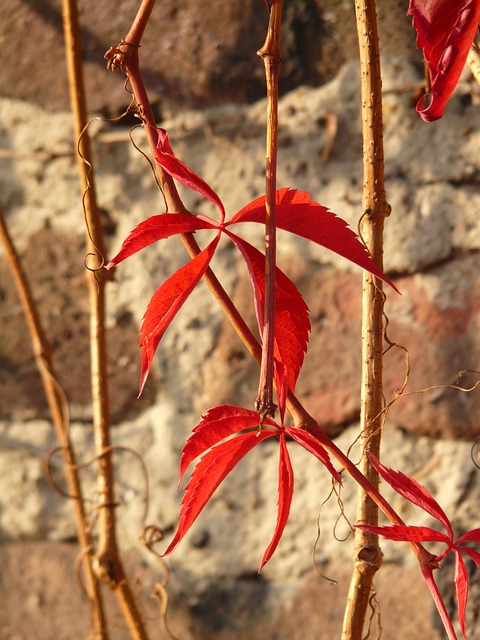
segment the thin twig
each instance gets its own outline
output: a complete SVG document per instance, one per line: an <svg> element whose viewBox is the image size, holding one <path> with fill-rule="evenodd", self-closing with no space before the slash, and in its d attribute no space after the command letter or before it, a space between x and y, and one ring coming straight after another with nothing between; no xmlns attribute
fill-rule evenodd
<svg viewBox="0 0 480 640"><path fill-rule="evenodd" d="M96 260L95 269L86 268L90 306L90 334L93 423L96 451L99 459L98 476L98 489L100 502L99 527L99 543L96 557L99 576L107 582L115 592L133 638L140 640L147 637L142 618L126 577L119 555L116 533L114 474L110 435L109 397L106 357L105 302L105 272L98 269L103 265L104 241L100 214L96 199L90 140L86 130L87 116L78 12L76 0L63 0L64 31L65 35L70 94L79 154L79 168L87 233L87 250Z"/></svg>

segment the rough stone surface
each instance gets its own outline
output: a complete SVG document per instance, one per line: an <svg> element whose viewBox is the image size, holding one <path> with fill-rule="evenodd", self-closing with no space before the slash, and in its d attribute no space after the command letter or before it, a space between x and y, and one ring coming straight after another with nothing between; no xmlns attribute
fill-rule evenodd
<svg viewBox="0 0 480 640"><path fill-rule="evenodd" d="M166 0L156 5L140 52L151 97L160 111L179 106L196 107L223 101L248 102L262 97L264 90L263 65L255 53L263 44L268 17L263 2L251 0L233 0L226 2L215 0L188 0L180 4L175 0ZM0 79L0 95L33 101L51 110L67 109L69 105L63 44L61 0L38 0L21 4L16 0L5 0L0 8L0 42L8 55ZM357 56L357 47L353 7L350 1L326 0L294 0L285 4L282 47L284 61L281 71L283 92L304 83L320 83L331 79L344 62ZM119 78L107 73L103 57L105 52L125 37L138 8L137 0L98 3L93 0L79 2L86 77L90 109L114 115L121 113L128 103ZM415 48L415 36L403 7L394 0L385 0L380 5L379 16L385 51L402 52L408 59L421 64L421 55Z"/></svg>
<svg viewBox="0 0 480 640"><path fill-rule="evenodd" d="M409 349L411 369L407 392L454 382L458 370L478 368L478 281L480 225L476 212L479 169L478 148L480 133L476 93L464 79L442 122L426 128L412 109L410 92L402 90L418 79L414 68L398 60L385 60L384 71L388 197L394 208L387 222L385 264L403 295L387 291L388 338ZM347 575L353 545L337 542L350 531L334 498L321 508L321 541L316 545L318 509L331 490L327 472L303 450L289 442L296 489L289 523L277 552L258 580L254 575L274 525L279 447L270 441L251 453L217 492L195 526L171 558L172 627L182 638L305 638L315 625L315 638L339 637L338 592L312 573L312 553L322 572L339 579ZM116 422L111 438L123 449L115 454L118 477L119 515L122 549L136 549L144 515L145 482L139 459L127 449L138 452L148 469L150 498L147 521L166 532L161 551L177 525L180 496L175 493L180 448L203 411L224 401L251 407L255 395L258 371L214 304L206 287L201 285L175 319L156 356L144 406L134 401L138 382L137 333L145 307L156 287L187 259L174 238L149 248L117 269L108 291L108 324L112 331L112 393ZM0 194L9 227L27 267L58 361L59 376L73 402L72 436L81 462L91 461L93 441L88 410L85 302L83 279L83 224L69 116L4 98L0 102L0 146L9 152L1 157ZM18 303L0 252L1 407L0 552L15 554L27 573L28 558L72 557L58 542L75 538L70 504L49 489L41 462L56 442L47 420ZM360 352L361 272L323 250L282 236L279 243L279 264L298 285L311 309L313 332L298 391L306 406L346 452L357 436ZM333 81L320 89L298 88L281 99L280 185L301 188L356 226L361 215L361 142L358 112L358 71L347 64ZM479 434L478 394L440 388L398 399L387 416L384 438L385 464L412 474L432 491L459 530L478 526L479 476L471 461L472 444ZM205 112L186 112L165 121L175 151L219 191L230 215L263 191L264 101L245 107L226 106ZM161 212L162 205L146 163L128 143L127 131L96 123L92 132L97 156L99 197L109 234L109 255L116 251L127 232L148 215ZM435 637L427 604L422 598L414 559L395 543L385 544L384 604L385 638ZM253 327L250 282L244 267L227 242L221 248L212 265ZM385 361L387 403L405 378L405 352L392 348ZM381 486L406 521L431 526L432 520ZM40 616L52 600L44 580L39 575L28 604ZM22 621L6 607L1 629L31 638L27 615ZM354 522L355 485L347 479L341 495L347 517ZM419 605L400 614L397 595L389 587L394 580ZM338 122L328 162L322 162L330 117ZM187 193L186 202L193 211L215 216L210 205ZM95 500L94 468L81 470L87 495ZM11 567L0 583L2 601L11 593ZM260 230L246 229L245 238L260 243ZM56 456L51 471L56 482L62 482ZM468 373L461 385L472 385L479 377ZM48 637L61 637L53 622ZM146 592L153 582L146 572ZM320 611L319 599L331 604ZM144 145L141 131L134 138Z"/></svg>
<svg viewBox="0 0 480 640"><path fill-rule="evenodd" d="M281 640L302 640L313 637L319 640L328 640L339 637L342 621L337 602L346 596L349 577L348 568L331 564L320 568L339 582L335 586L312 571L306 574L301 585L286 583L281 587L276 587L256 576L246 576L237 582L209 585L201 595L186 597L179 589L174 576L170 578L169 591L177 591L169 600L167 618L171 632L183 640L262 640L266 638ZM72 569L77 553L76 545L61 543L2 544L0 551L2 574L0 589L3 605L0 611L0 635L1 639L34 638L38 640L76 640L87 637L90 631L88 605L80 590ZM406 640L416 637L438 640L442 637L433 626L430 603L423 584L416 580L416 568L399 569L393 565L384 569L377 585L378 598L382 612L382 629L385 637ZM151 638L165 638L160 629L158 602L149 599L149 592L161 577L161 569L156 571L150 567L135 553L128 553L125 561L131 576L141 576L143 590L136 588L148 619L147 628ZM115 640L127 640L131 637L123 622L115 598L106 591L105 596L107 613L117 621L113 629ZM396 586L394 593L390 586L394 580ZM414 599L416 607L409 607Z"/></svg>

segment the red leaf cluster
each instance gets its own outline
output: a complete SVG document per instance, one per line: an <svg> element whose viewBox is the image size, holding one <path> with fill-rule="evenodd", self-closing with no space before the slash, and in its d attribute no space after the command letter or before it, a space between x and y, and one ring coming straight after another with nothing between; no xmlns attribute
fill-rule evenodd
<svg viewBox="0 0 480 640"><path fill-rule="evenodd" d="M258 323L261 334L264 315L265 275L265 255L232 231L233 225L246 222L265 223L265 196L253 201L226 222L223 204L211 187L174 155L165 130L158 129L156 160L171 175L190 188L200 193L218 207L221 217L220 223L206 216L181 213L155 215L140 223L127 237L118 253L105 268L111 268L154 242L182 233L193 233L203 229L217 231L217 236L204 250L165 281L154 294L145 312L140 337L142 360L140 387L141 394L149 373L155 352L168 326L204 274L212 259L221 234L227 235L239 249L245 261L252 284ZM376 266L364 246L344 221L326 208L311 200L309 193L284 188L277 192L277 215L278 227L311 241L339 254L394 286ZM307 347L310 325L308 308L296 287L282 271L277 268L276 279L275 369L277 389L285 379L289 389L294 391ZM285 407L282 403L279 409L283 412Z"/></svg>
<svg viewBox="0 0 480 640"><path fill-rule="evenodd" d="M387 482L402 496L434 517L445 529L446 533L424 526L402 525L381 526L363 525L357 525L358 528L380 535L390 540L420 543L430 542L445 543L446 549L439 555L435 556L431 555L429 562L421 566L422 573L429 587L447 633L450 640L456 640L456 635L433 576L433 570L439 567L439 563L451 552L455 554L455 573L454 578L459 620L463 636L466 638L465 616L468 593L468 575L462 553L470 557L480 570L480 553L464 544L468 542L480 543L480 529L475 529L463 535L455 541L452 525L441 507L425 487L411 477L382 465L374 456L370 455L371 462L383 479Z"/></svg>
<svg viewBox="0 0 480 640"><path fill-rule="evenodd" d="M200 457L188 482L182 502L178 528L164 555L171 553L181 541L220 484L233 468L253 447L269 438L279 438L280 449L279 460L277 518L273 536L262 558L260 570L271 557L278 545L289 516L294 487L294 478L292 465L285 438L290 437L319 459L337 481L341 482L340 477L332 465L328 455L316 438L307 432L297 428L280 426L268 417L264 419L262 427L259 426L259 414L255 411L229 405L222 405L209 410L193 431L183 448L181 456L179 486L189 465L195 460Z"/></svg>
<svg viewBox="0 0 480 640"><path fill-rule="evenodd" d="M320 460L339 483L340 477L331 464L328 454L315 436L298 428L284 426L283 421L288 390L294 390L307 347L310 325L308 308L296 287L278 267L276 274L276 305L274 339L275 373L281 419L281 425L266 417L260 427L258 412L228 405L211 409L197 426L183 448L180 466L180 482L190 462L200 458L185 489L178 528L165 553L173 551L189 529L221 482L239 461L257 444L275 436L280 442L277 521L272 538L263 556L260 568L270 559L278 544L289 516L294 484L293 471L285 438L290 437ZM152 243L180 233L194 233L203 229L216 231L216 236L201 252L170 276L155 292L144 315L140 336L142 359L140 394L144 386L157 348L170 323L209 267L222 233L236 245L245 261L252 285L259 329L262 334L265 299L265 255L233 231L233 226L246 222L264 223L266 218L265 197L258 198L240 211L229 221L225 222L225 211L220 199L211 187L175 156L163 129L158 129L156 159L165 171L188 187L200 193L219 208L220 222L206 216L181 213L155 215L140 223L127 237L118 253L107 265L108 270ZM277 219L279 228L305 238L341 255L393 286L375 264L363 245L345 222L323 206L311 200L309 193L281 188L277 193Z"/></svg>

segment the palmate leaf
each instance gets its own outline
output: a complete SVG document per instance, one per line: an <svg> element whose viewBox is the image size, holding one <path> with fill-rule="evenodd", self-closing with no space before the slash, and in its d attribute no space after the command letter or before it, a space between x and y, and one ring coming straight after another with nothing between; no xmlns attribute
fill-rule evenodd
<svg viewBox="0 0 480 640"><path fill-rule="evenodd" d="M467 59L468 53L479 25L480 15L480 0L410 0L408 14L413 16L413 25L417 32L417 45L423 48L425 58L428 64L431 80L431 92L429 96L422 97L417 104L417 110L424 121L430 122L441 118L447 103L457 84Z"/></svg>
<svg viewBox="0 0 480 640"><path fill-rule="evenodd" d="M225 217L225 209L219 197L211 187L201 178L196 174L184 163L176 157L170 145L167 131L161 128L157 128L157 145L155 155L155 159L167 173L189 188L199 193L216 205L219 209L221 214L221 222Z"/></svg>
<svg viewBox="0 0 480 640"><path fill-rule="evenodd" d="M357 527L385 537L392 540L404 541L412 543L433 542L440 542L446 544L446 549L440 555L431 556L432 562L421 562L420 567L430 590L450 640L456 640L456 635L433 576L433 569L438 567L440 562L452 551L455 555L455 570L454 579L459 621L462 634L466 638L465 617L468 593L468 573L461 554L466 553L475 563L480 570L480 553L462 544L468 542L480 542L480 528L468 532L455 541L451 524L443 510L427 490L411 477L383 466L373 455L369 454L370 460L381 476L385 480L400 494L414 504L420 507L439 521L446 529L447 535L427 527L409 526L405 525L383 526L357 525Z"/></svg>
<svg viewBox="0 0 480 640"><path fill-rule="evenodd" d="M276 218L278 228L288 231L326 248L338 254L370 272L396 289L393 284L374 263L369 253L353 231L344 220L323 206L312 200L310 194L302 191L284 188L277 191ZM265 223L265 195L251 202L237 213L226 225L244 222Z"/></svg>
<svg viewBox="0 0 480 640"><path fill-rule="evenodd" d="M191 435L186 442L182 450L180 465L180 471L179 486L189 464L206 451L228 437L239 432L259 425L259 415L257 411L230 405L221 405L208 410L204 417L194 428ZM276 427L276 423L267 417L263 421L263 425Z"/></svg>
<svg viewBox="0 0 480 640"><path fill-rule="evenodd" d="M155 352L163 335L176 314L195 287L207 269L215 251L219 240L218 235L202 252L179 269L158 288L152 297L145 313L140 334L140 342L142 357L140 385L140 394L141 394L150 370Z"/></svg>
<svg viewBox="0 0 480 640"><path fill-rule="evenodd" d="M277 267L276 272L276 304L274 357L286 370L289 388L294 391L296 383L304 358L307 347L310 328L309 313L308 308L301 295L295 286L285 274ZM241 252L245 260L253 286L256 312L261 334L263 330L264 305L265 297L265 256L253 246L229 231L226 231ZM283 371L276 368L277 389L281 387Z"/></svg>
<svg viewBox="0 0 480 640"><path fill-rule="evenodd" d="M155 242L181 233L194 232L201 229L210 229L216 227L203 217L201 218L188 214L162 214L152 216L138 224L130 233L124 241L120 250L116 256L106 265L106 269L111 269L127 258Z"/></svg>
<svg viewBox="0 0 480 640"><path fill-rule="evenodd" d="M173 538L163 555L171 553L177 546L190 528L213 494L223 480L239 461L254 447L259 443L270 437L276 435L276 431L263 430L258 433L252 432L241 434L234 438L218 444L205 453L196 466L188 483L185 488L185 494L182 500L179 525Z"/></svg>
<svg viewBox="0 0 480 640"><path fill-rule="evenodd" d="M335 479L341 482L340 477L331 464L328 454L313 436L298 428L280 426L268 417L264 419L262 429L258 428L259 417L256 411L230 405L223 405L210 409L196 426L182 451L180 470L181 480L190 463L200 457L185 488L185 493L181 505L179 524L172 540L165 551L164 555L173 551L188 531L222 481L240 460L257 444L275 436L280 442L278 488L277 515L276 523L272 538L262 558L259 571L271 557L278 545L289 517L294 485L294 474L286 442L287 435L313 454L324 464ZM256 429L245 432L246 429Z"/></svg>

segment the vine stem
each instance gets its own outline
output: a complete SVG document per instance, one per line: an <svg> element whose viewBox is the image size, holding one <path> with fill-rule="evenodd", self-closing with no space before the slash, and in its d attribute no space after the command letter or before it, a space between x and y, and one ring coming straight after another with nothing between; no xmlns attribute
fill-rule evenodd
<svg viewBox="0 0 480 640"><path fill-rule="evenodd" d="M138 52L146 25L141 21L148 20L156 0L143 0L136 17L128 34L124 40L105 54L111 68L119 68L126 73L137 105L139 118L143 121L152 156L155 157L157 141L156 124L140 70ZM370 495L392 524L404 525L403 521L374 485L320 428L295 395L290 390L287 399L287 408L297 428L305 429L314 435L325 448L357 483ZM251 355L260 365L262 349L259 343L211 269L208 268L203 279ZM178 212L189 213L179 196L173 179L159 165L155 164L168 212L173 213ZM428 565L432 556L420 543L408 543L421 565ZM194 257L201 251L192 233L179 234L190 256ZM144 16L140 21L139 15Z"/></svg>
<svg viewBox="0 0 480 640"><path fill-rule="evenodd" d="M68 489L68 494L72 497L77 533L82 556L82 564L85 588L90 602L93 629L96 638L103 640L108 639L101 589L92 567L93 553L93 546L85 511L81 485L77 470L75 456L68 432L68 416L64 404L63 393L57 380L52 360L52 349L42 326L37 307L19 257L7 228L3 213L0 209L0 239L5 248L7 261L19 295L29 330L35 358L41 377L57 439L60 445L64 463L64 471Z"/></svg>
<svg viewBox="0 0 480 640"><path fill-rule="evenodd" d="M87 266L87 278L90 307L90 341L93 424L96 450L99 462L98 472L99 516L99 539L96 557L97 575L114 590L133 638L140 640L147 638L143 622L121 562L117 543L115 510L114 473L110 433L110 421L106 347L105 312L105 294L106 272L100 269L104 254L104 240L99 209L97 205L90 139L86 130L87 116L78 10L76 0L63 0L63 13L65 44L71 103L74 121L75 136L78 141L78 161L87 233L87 260L93 257L97 263L92 269Z"/></svg>
<svg viewBox="0 0 480 640"><path fill-rule="evenodd" d="M390 210L386 200L384 181L383 129L380 57L375 0L355 0L355 6L360 58L362 107L363 165L364 177L362 207L363 211L363 231L366 244L375 263L383 271L383 235L384 221ZM377 490L379 481L377 472L371 464L365 452L371 452L379 459L381 438L383 397L383 310L385 298L380 280L364 270L362 305L362 376L360 430L361 460L359 467L363 474ZM381 565L382 557L377 535L356 528L354 551L354 566L343 623L342 640L361 640L375 573ZM378 507L362 486L358 484L357 511L357 523L376 525L378 521Z"/></svg>
<svg viewBox="0 0 480 640"><path fill-rule="evenodd" d="M281 60L280 51L280 41L282 6L282 0L273 0L270 10L270 16L266 39L264 45L257 53L264 61L267 95L266 175L266 192L265 207L266 211L265 232L265 302L262 337L262 356L261 361L258 393L255 406L261 417L274 416L276 407L273 400L275 325L276 287L276 192L278 140L278 73Z"/></svg>

